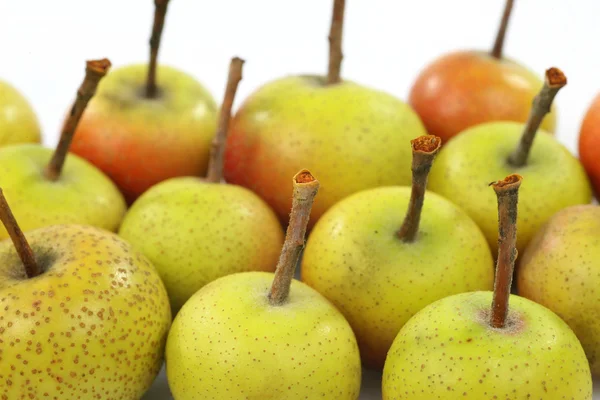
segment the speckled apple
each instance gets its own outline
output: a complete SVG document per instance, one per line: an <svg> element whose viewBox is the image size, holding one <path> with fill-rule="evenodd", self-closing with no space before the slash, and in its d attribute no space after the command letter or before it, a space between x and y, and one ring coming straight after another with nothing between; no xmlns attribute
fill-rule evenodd
<svg viewBox="0 0 600 400"><path fill-rule="evenodd" d="M477 290L491 290L493 286L494 265L489 246L481 231L468 215L446 199L431 192L426 192L417 239L413 242L403 242L396 234L402 223L411 195L410 187L384 187L359 192L334 205L318 222L309 236L302 263L302 280L333 302L347 318L357 336L363 362L370 367L381 369L390 346L403 325L417 312L434 301L453 294Z"/></svg>
<svg viewBox="0 0 600 400"><path fill-rule="evenodd" d="M492 328L489 323L492 300L492 292L472 292L447 297L428 306L413 317L402 329L392 345L385 364L382 387L384 400L409 399L414 400L449 399L557 399L592 400L592 383L590 371L581 345L567 324L546 308L531 301L514 295L510 296L510 308L505 328Z"/></svg>
<svg viewBox="0 0 600 400"><path fill-rule="evenodd" d="M247 189L239 186L207 182L199 178L184 177L170 179L151 188L136 201L126 215L118 234L148 257L156 267L167 288L174 314L198 290L208 283L220 277L233 273L254 270L274 272L283 241L283 230L275 214L262 199Z"/></svg>
<svg viewBox="0 0 600 400"><path fill-rule="evenodd" d="M247 272L230 275L212 282L196 293L183 307L174 320L168 339L166 353L167 375L171 391L177 400L208 399L279 399L294 400L320 398L346 400L357 400L360 391L361 373L359 353L353 331L338 310L315 290L296 280L292 282L288 301L283 305L274 307L269 304L267 296L274 277L273 273Z"/></svg>
<svg viewBox="0 0 600 400"><path fill-rule="evenodd" d="M164 348L171 318L167 294L158 274L148 260L115 235L96 228L76 225L58 225L32 231L26 235L43 274L28 279L10 240L0 241L0 358L0 399L101 399L106 400L139 399L151 384L162 364Z"/></svg>
<svg viewBox="0 0 600 400"><path fill-rule="evenodd" d="M598 289L600 285L600 207L593 205L583 205L566 208L554 215L534 237L523 254L521 263L517 273L517 282L519 294L547 307L559 315L573 330L581 342L590 362L592 373L600 377L600 293Z"/></svg>

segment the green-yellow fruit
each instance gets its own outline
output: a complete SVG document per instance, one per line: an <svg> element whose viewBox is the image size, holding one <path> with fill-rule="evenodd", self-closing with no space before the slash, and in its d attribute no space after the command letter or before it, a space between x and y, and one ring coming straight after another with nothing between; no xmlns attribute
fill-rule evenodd
<svg viewBox="0 0 600 400"><path fill-rule="evenodd" d="M492 299L492 292L471 292L447 297L428 306L412 318L403 328L395 340L387 357L383 377L383 400L409 399L414 400L495 399L592 400L592 382L589 367L580 343L567 325L556 315L544 307L518 296L511 295L507 326L501 329L490 328L489 322Z"/></svg>
<svg viewBox="0 0 600 400"><path fill-rule="evenodd" d="M600 207L591 205L569 207L554 215L536 235L525 250L517 273L519 294L547 307L559 315L573 330L581 342L590 362L592 373L600 376Z"/></svg>
<svg viewBox="0 0 600 400"><path fill-rule="evenodd" d="M100 171L86 161L72 154L68 155L60 178L56 182L46 179L44 171L54 151L35 144L22 144L0 148L0 185L22 230L27 231L46 226L58 224L79 224L90 225L116 232L125 212L126 206L123 197L114 184ZM0 240L9 237L4 227L0 226Z"/></svg>
<svg viewBox="0 0 600 400"><path fill-rule="evenodd" d="M39 122L36 115L28 101L12 86L6 82L0 80L0 147L12 144L21 143L39 143L41 138Z"/></svg>
<svg viewBox="0 0 600 400"><path fill-rule="evenodd" d="M150 386L162 364L164 348L171 318L167 294L158 275L148 260L115 235L96 228L76 225L57 225L28 232L26 236L43 271L41 275L28 279L10 239L0 242L0 400L32 399L73 399L138 400Z"/></svg>
<svg viewBox="0 0 600 400"><path fill-rule="evenodd" d="M360 192L343 200L330 209L315 226L309 237L303 259L302 280L333 302L348 319L357 336L363 362L370 367L382 368L389 348L400 329L410 317L427 305L446 296L467 291L491 290L493 286L494 265L487 241L477 226L464 212L442 197L430 192L426 192L417 239L410 244L400 240L396 234L402 224L412 191L407 187L385 187Z"/></svg>
<svg viewBox="0 0 600 400"><path fill-rule="evenodd" d="M515 167L508 164L508 159L520 140L524 125L516 122L493 122L479 125L464 131L445 145L438 155L429 175L429 189L445 197L466 211L482 230L493 250L497 252L498 226L497 202L494 192L487 187L489 183L501 177L516 173L522 175L524 179L519 194L519 201L517 250L522 252L535 233L553 214L566 207L573 205L590 203L592 196L590 184L583 168L578 160L552 136L539 131L536 136L527 163L524 167Z"/></svg>
<svg viewBox="0 0 600 400"><path fill-rule="evenodd" d="M246 272L227 276L211 283L196 293L183 307L175 319L168 339L166 353L167 376L172 393L177 400L205 399L252 400L284 400L317 399L354 400L358 398L361 381L361 369L358 348L351 328L337 309L317 292L300 282L293 280L288 301L282 306L270 306L267 296L274 274L262 272Z"/></svg>
<svg viewBox="0 0 600 400"><path fill-rule="evenodd" d="M228 274L253 270L274 271L283 242L283 230L276 216L266 203L251 191L239 186L204 182L200 178L185 177L171 179L155 186L141 196L127 213L118 234L148 257L156 267L167 288L174 314L198 290L211 281Z"/></svg>

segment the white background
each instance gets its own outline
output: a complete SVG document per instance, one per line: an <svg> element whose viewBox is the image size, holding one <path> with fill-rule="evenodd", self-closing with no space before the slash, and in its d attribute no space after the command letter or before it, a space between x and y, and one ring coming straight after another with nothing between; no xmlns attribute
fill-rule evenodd
<svg viewBox="0 0 600 400"><path fill-rule="evenodd" d="M115 67L134 62L146 62L153 9L153 0L0 0L0 78L10 82L25 94L38 114L44 131L44 142L50 146L56 143L62 117L72 100L82 78L86 59L109 57ZM332 0L171 0L159 60L191 73L208 88L219 102L223 92L229 60L234 54L247 60L236 104L265 82L288 74L303 73L325 73L327 63L327 40ZM351 80L387 91L405 100L415 77L424 66L444 52L459 49L487 49L491 46L504 4L504 0L348 0L346 11L343 76ZM581 119L594 95L600 90L600 60L598 42L600 38L600 0L516 0L504 54L525 63L540 74L550 66L560 67L566 74L570 83L557 97L559 112L558 138L574 153Z"/></svg>

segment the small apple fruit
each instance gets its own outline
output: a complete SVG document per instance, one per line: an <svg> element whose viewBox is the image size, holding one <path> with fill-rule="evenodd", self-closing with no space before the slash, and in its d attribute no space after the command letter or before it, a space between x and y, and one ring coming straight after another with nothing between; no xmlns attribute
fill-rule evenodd
<svg viewBox="0 0 600 400"><path fill-rule="evenodd" d="M486 122L507 120L524 123L527 119L531 101L543 85L543 81L533 72L525 66L503 56L503 48L506 31L514 0L507 0L503 16L493 49L490 53L479 51L457 51L444 55L426 67L419 75L410 91L409 102L419 115L430 134L440 136L445 143L467 128ZM541 127L547 132L553 133L556 125L556 110L552 109Z"/></svg>
<svg viewBox="0 0 600 400"><path fill-rule="evenodd" d="M254 270L274 272L283 240L283 231L276 215L262 199L246 188L222 183L223 147L237 86L242 77L243 60L234 57L231 62L226 92L222 108L219 129L216 135L209 168L208 179L189 177L173 178L158 184L151 188L136 200L126 215L118 234L148 257L156 267L167 288L174 315L193 294L205 285L218 278L232 273Z"/></svg>
<svg viewBox="0 0 600 400"><path fill-rule="evenodd" d="M0 147L12 144L23 143L39 143L41 139L41 131L37 117L31 106L27 100L15 87L4 81L0 81Z"/></svg>
<svg viewBox="0 0 600 400"><path fill-rule="evenodd" d="M87 62L85 79L80 87L68 118L65 122L57 149L53 151L38 144L19 144L0 148L0 184L24 231L56 224L78 224L91 225L111 231L116 231L125 212L126 204L119 190L101 171L81 158L68 153L73 134L89 100L94 94L98 83L110 68L110 60L104 59ZM0 226L0 240L8 237L6 230Z"/></svg>
<svg viewBox="0 0 600 400"><path fill-rule="evenodd" d="M413 154L413 189L406 187L385 187L366 190L347 197L329 209L317 223L310 234L302 262L302 280L333 302L347 318L357 337L363 363L368 367L382 369L390 346L401 328L414 314L430 303L449 295L468 291L492 289L494 269L492 255L485 236L468 215L446 199L425 190L429 170L442 142L437 136L426 135L411 141ZM408 208L403 222L401 211Z"/></svg>
<svg viewBox="0 0 600 400"><path fill-rule="evenodd" d="M600 196L600 93L593 101L584 117L580 131L579 140L579 154L581 161L587 172L594 187L597 196Z"/></svg>
<svg viewBox="0 0 600 400"><path fill-rule="evenodd" d="M525 250L517 272L517 286L520 295L547 307L561 317L573 330L581 342L590 362L592 373L600 377L600 293L598 289L600 285L600 207L593 205L581 205L564 209L554 215L534 237Z"/></svg>
<svg viewBox="0 0 600 400"><path fill-rule="evenodd" d="M164 349L171 318L167 294L161 280L149 261L112 233L93 227L78 225L56 225L30 231L26 238L18 226L0 189L0 219L14 241L0 241L0 357L0 399L139 399L150 386L162 365Z"/></svg>
<svg viewBox="0 0 600 400"><path fill-rule="evenodd" d="M99 87L98 92L80 123L72 147L72 152L88 160L102 170L116 183L130 204L151 186L167 179L180 176L202 176L206 173L210 146L216 127L217 107L210 93L191 76L172 67L157 65L157 57L168 0L154 0L156 4L149 65L136 64L115 69Z"/></svg>
<svg viewBox="0 0 600 400"><path fill-rule="evenodd" d="M405 144L411 139L426 134L424 127L416 114L407 104L392 96L340 78L341 42L344 8L344 0L335 0L331 27L329 72L327 77L309 75L285 77L267 84L250 96L239 108L232 121L225 154L225 177L228 182L245 186L258 194L276 211L282 222L286 224L291 203L289 177L302 168L308 168L318 175L323 185L322 191L313 208L309 229L326 210L343 198L358 191L379 186L410 184L410 152Z"/></svg>
<svg viewBox="0 0 600 400"><path fill-rule="evenodd" d="M172 393L177 400L205 399L280 399L293 400L323 398L327 399L354 400L358 398L361 381L361 367L358 347L352 330L340 312L320 294L301 282L293 280L294 271L302 250L311 207L320 184L306 169L294 176L293 184L294 190L292 210L285 240L275 274L264 272L246 272L234 274L213 281L191 297L176 316L167 341L166 357L167 377Z"/></svg>
<svg viewBox="0 0 600 400"><path fill-rule="evenodd" d="M567 82L563 73L556 68L550 68L546 73L546 83L534 101L528 122L524 125L516 122L492 122L479 125L466 130L443 147L430 173L428 189L445 197L466 211L484 232L493 251L497 250L497 223L495 199L492 194L485 190L485 183L516 171L530 181L521 191L521 216L518 222L519 228L518 250L522 251L538 229L555 213L568 206L589 203L592 197L591 188L582 165L564 146L551 135L535 133L543 132L539 127L557 93Z"/></svg>
<svg viewBox="0 0 600 400"><path fill-rule="evenodd" d="M498 198L499 246L494 292L484 291L466 293L450 296L433 303L422 310L407 322L394 341L385 363L382 386L384 400L409 399L414 400L503 399L592 400L592 382L589 368L582 346L568 325L547 308L521 297L509 294L516 256L517 212L518 192L522 177L513 174L503 180L492 184Z"/></svg>

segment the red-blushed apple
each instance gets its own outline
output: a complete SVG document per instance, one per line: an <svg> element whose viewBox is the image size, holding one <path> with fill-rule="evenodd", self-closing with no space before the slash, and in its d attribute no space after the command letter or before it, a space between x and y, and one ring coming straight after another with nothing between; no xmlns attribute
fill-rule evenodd
<svg viewBox="0 0 600 400"><path fill-rule="evenodd" d="M579 142L579 155L582 163L594 187L597 196L600 195L600 95L596 95L583 120L580 131Z"/></svg>
<svg viewBox="0 0 600 400"><path fill-rule="evenodd" d="M201 176L206 173L211 142L216 128L217 106L211 94L189 74L174 68L157 64L157 56L168 0L155 0L156 7L149 65L139 64L124 66L115 70L100 85L98 92L79 125L71 151L88 160L105 172L117 185L130 203L150 187L169 178L181 176Z"/></svg>
<svg viewBox="0 0 600 400"><path fill-rule="evenodd" d="M465 129L481 123L502 120L520 122L525 122L528 116L531 102L543 84L543 80L528 68L504 56L503 49L505 35L514 0L507 0L504 13L493 49L489 52L479 51L458 51L444 55L427 66L419 75L410 91L409 102L422 119L429 133L440 136L445 143ZM545 131L553 133L556 125L556 113L554 109L544 120L542 127Z"/></svg>
<svg viewBox="0 0 600 400"><path fill-rule="evenodd" d="M228 182L244 186L256 192L274 208L283 223L287 223L291 202L289 177L302 168L309 168L321 178L322 191L315 203L309 227L329 208L344 197L361 190L378 186L410 184L410 149L405 144L412 139L427 133L417 115L407 104L389 94L368 88L340 78L342 32L344 8L344 0L335 0L330 35L330 63L327 77L307 75L286 77L266 84L248 98L241 106L232 120L225 155L225 177Z"/></svg>

